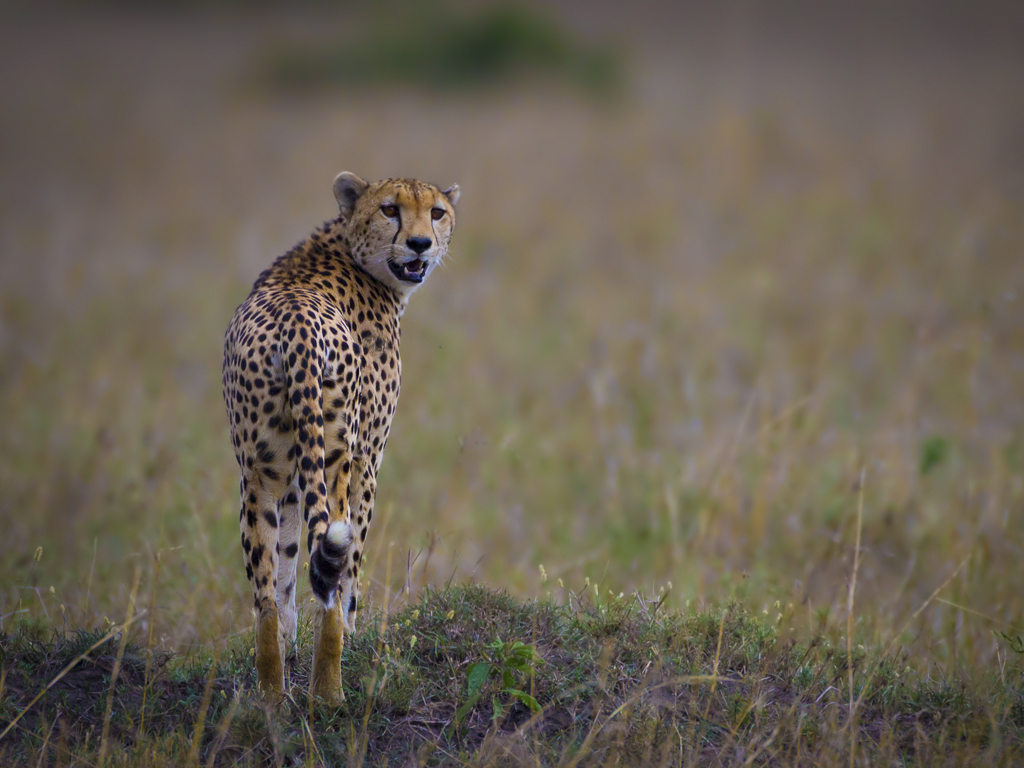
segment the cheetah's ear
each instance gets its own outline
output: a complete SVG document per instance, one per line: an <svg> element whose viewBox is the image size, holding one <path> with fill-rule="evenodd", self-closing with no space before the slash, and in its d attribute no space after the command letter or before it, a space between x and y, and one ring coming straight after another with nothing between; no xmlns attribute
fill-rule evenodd
<svg viewBox="0 0 1024 768"><path fill-rule="evenodd" d="M333 185L333 192L339 206L342 217L347 217L351 215L359 198L370 184L352 172L342 172L335 179Z"/></svg>
<svg viewBox="0 0 1024 768"><path fill-rule="evenodd" d="M453 184L447 189L442 192L446 197L453 208L456 206L460 196L460 189L457 184Z"/></svg>

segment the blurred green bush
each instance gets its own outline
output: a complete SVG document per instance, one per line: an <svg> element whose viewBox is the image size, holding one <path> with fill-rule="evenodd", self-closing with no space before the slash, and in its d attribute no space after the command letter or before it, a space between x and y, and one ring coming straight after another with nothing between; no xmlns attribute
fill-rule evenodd
<svg viewBox="0 0 1024 768"><path fill-rule="evenodd" d="M584 41L547 15L518 4L501 5L474 12L410 3L399 9L400 24L393 9L387 14L374 14L361 34L346 37L327 45L311 46L308 41L280 44L269 52L265 73L273 84L291 89L325 85L354 87L370 84L415 85L447 90L495 86L530 77L553 77L595 96L608 96L622 87L622 56L611 44Z"/></svg>

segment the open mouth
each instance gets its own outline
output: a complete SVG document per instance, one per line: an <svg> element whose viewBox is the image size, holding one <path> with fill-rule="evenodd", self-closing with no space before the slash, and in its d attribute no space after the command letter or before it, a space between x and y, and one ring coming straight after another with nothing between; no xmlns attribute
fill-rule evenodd
<svg viewBox="0 0 1024 768"><path fill-rule="evenodd" d="M388 265L392 273L400 280L412 283L419 283L424 280L427 267L427 262L422 259L413 259L413 260L400 264L392 260L388 260Z"/></svg>

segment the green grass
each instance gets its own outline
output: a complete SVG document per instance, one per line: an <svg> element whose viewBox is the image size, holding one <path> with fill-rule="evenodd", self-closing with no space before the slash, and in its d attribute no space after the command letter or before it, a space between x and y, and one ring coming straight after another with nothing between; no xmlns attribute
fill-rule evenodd
<svg viewBox="0 0 1024 768"><path fill-rule="evenodd" d="M596 590L570 594L564 606L547 600L522 602L481 586L455 586L438 591L427 590L412 604L384 619L378 613L347 646L343 665L347 700L337 708L307 701L310 627L301 628L302 649L289 670L290 697L278 712L252 696L251 636L238 637L219 653L155 654L147 668L147 648L129 642L114 691L110 731L112 764L159 766L197 761L200 765L345 764L405 765L412 757L421 765L477 765L732 764L738 760L760 765L881 764L907 765L972 764L1013 765L1024 757L1024 714L1017 685L993 677L973 681L930 679L906 667L906 654L856 648L852 655L823 634L801 643L789 628L793 612L758 617L736 604L711 610L659 611L659 598L595 596ZM112 642L93 651L24 716L0 748L0 757L10 764L94 765L115 652ZM38 626L22 625L0 639L0 658L5 669L4 714L9 719L22 709L41 686L100 637L80 630L57 634ZM481 660L494 658L495 638L520 641L534 651L533 663L515 669L512 681L539 704L537 712L505 691L500 675L487 679L461 719L455 713L469 700L471 671ZM853 691L849 687L848 658L853 662ZM1004 672L1020 675L1019 660Z"/></svg>

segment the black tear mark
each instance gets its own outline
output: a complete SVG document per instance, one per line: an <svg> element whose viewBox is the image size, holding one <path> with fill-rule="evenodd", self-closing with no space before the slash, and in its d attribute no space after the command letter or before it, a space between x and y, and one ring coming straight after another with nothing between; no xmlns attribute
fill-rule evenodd
<svg viewBox="0 0 1024 768"><path fill-rule="evenodd" d="M397 212L396 217L398 223L398 227L395 235L392 241L392 245L396 244L399 234L401 233L402 227L401 209L399 205L396 204L396 208Z"/></svg>

